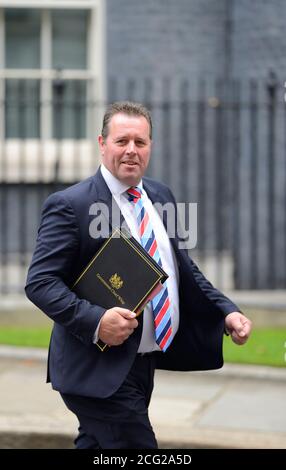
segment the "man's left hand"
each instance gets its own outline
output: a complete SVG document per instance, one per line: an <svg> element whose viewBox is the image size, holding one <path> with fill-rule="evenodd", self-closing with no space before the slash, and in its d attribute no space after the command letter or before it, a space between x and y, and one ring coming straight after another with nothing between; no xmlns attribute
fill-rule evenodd
<svg viewBox="0 0 286 470"><path fill-rule="evenodd" d="M232 312L226 316L225 321L225 325L226 331L231 335L232 341L238 345L242 345L246 343L250 335L252 324L250 320L245 316L239 312Z"/></svg>

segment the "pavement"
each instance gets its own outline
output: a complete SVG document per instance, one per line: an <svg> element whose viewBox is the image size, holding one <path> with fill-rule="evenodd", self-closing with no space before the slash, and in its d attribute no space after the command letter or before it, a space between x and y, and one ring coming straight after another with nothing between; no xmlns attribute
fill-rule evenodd
<svg viewBox="0 0 286 470"><path fill-rule="evenodd" d="M159 448L188 449L200 448L241 449L286 449L286 368L243 366L227 364L220 370L204 372L178 372L156 371L155 386L150 408L150 418L159 443ZM37 449L72 448L77 428L77 420L73 414L67 410L58 393L52 390L50 384L45 384L47 351L42 349L0 346L0 448Z"/></svg>

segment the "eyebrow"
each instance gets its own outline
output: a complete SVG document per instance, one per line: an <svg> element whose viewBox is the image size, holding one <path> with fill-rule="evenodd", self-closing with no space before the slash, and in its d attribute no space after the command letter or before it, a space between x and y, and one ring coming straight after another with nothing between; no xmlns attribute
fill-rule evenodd
<svg viewBox="0 0 286 470"><path fill-rule="evenodd" d="M125 135L120 135L113 138L113 140L127 139L128 137L128 135L127 135L123 134ZM148 139L144 137L138 136L139 137L135 137L135 140L147 141Z"/></svg>

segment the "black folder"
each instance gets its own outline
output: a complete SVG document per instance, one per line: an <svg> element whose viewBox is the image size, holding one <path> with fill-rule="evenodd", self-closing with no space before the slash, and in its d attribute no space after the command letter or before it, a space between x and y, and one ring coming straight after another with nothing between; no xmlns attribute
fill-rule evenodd
<svg viewBox="0 0 286 470"><path fill-rule="evenodd" d="M152 258L129 232L116 228L110 236L91 260L73 285L73 290L79 298L86 299L92 304L96 304L107 309L117 306L131 310L139 315L143 310L145 306L161 289L168 276L159 264ZM108 346L99 339L97 346L103 351Z"/></svg>

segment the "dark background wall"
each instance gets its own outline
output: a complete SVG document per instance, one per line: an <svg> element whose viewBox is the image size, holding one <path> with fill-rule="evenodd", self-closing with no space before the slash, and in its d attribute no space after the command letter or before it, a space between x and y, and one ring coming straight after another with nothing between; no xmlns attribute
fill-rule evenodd
<svg viewBox="0 0 286 470"><path fill-rule="evenodd" d="M198 258L206 274L220 286L243 288L286 288L286 154L286 110L284 100L286 73L286 33L286 0L106 0L107 7L106 26L107 47L106 52L108 101L127 99L142 101L151 109L154 125L154 143L149 175L170 185L179 201L198 203L198 244L192 255ZM6 187L4 183L0 190L0 225L5 228L0 233L1 265L9 267L8 253L25 266L25 253L32 250L42 201L48 192L53 192L57 188L48 186L44 191L36 186ZM76 143L72 159L77 162Z"/></svg>
<svg viewBox="0 0 286 470"><path fill-rule="evenodd" d="M285 26L286 22L286 2L282 0L230 0L233 5L232 12L232 63L233 67L232 74L236 77L252 77L267 78L269 69L273 69L282 80L286 79L286 62L285 58L286 44Z"/></svg>
<svg viewBox="0 0 286 470"><path fill-rule="evenodd" d="M107 67L108 75L127 76L171 75L207 74L213 76L221 74L224 69L226 57L224 53L225 39L226 0L123 0L107 0Z"/></svg>
<svg viewBox="0 0 286 470"><path fill-rule="evenodd" d="M286 256L286 224L285 205L286 197L285 140L286 118L284 98L286 74L286 33L286 1L280 0L107 0L107 52L108 100L133 99L145 102L151 109L154 120L154 147L150 175L163 180L171 186L178 199L198 202L199 221L198 234L198 252L210 259L214 253L227 257L230 253L234 268L235 285L240 288L259 287L282 287L286 285L286 267L281 261L281 253Z"/></svg>
<svg viewBox="0 0 286 470"><path fill-rule="evenodd" d="M285 28L286 16L286 2L281 0L133 0L107 0L107 75L125 76L176 75L222 77L229 75L238 78L247 77L266 78L270 68L275 69L284 79L286 76L286 62L285 58L286 42Z"/></svg>

